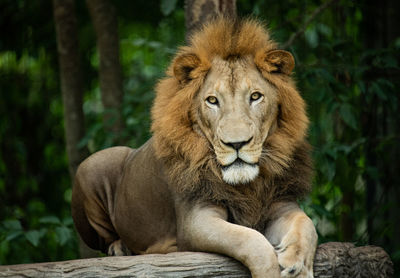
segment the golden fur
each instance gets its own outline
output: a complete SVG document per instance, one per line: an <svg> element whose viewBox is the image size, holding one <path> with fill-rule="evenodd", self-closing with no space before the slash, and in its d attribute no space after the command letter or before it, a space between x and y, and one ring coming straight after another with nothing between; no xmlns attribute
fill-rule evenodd
<svg viewBox="0 0 400 278"><path fill-rule="evenodd" d="M292 201L304 196L310 189L311 164L309 156L309 147L305 139L308 123L304 102L298 92L290 74L292 68L291 55L282 55L276 52L277 44L270 39L267 30L256 20L234 20L221 18L210 23L192 37L188 45L180 49L167 72L167 77L160 81L156 89L157 93L152 112L152 129L154 136L155 155L165 163L167 175L176 192L189 199L199 199L225 205L237 223L255 228L267 218L269 205L275 201L285 200ZM260 174L251 184L231 186L221 180L220 170L209 142L195 131L194 112L198 105L195 101L195 96L201 87L215 57L219 57L226 60L239 58L248 56L253 57L255 63L265 79L277 89L279 101L279 112L276 130L264 141L264 149L260 162Z"/></svg>

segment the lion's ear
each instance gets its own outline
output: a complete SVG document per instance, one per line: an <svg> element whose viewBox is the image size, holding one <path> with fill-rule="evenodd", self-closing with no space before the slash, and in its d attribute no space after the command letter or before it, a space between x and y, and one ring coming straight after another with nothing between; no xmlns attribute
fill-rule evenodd
<svg viewBox="0 0 400 278"><path fill-rule="evenodd" d="M200 65L200 60L195 54L189 53L185 53L187 54L182 54L175 58L173 65L173 71L174 75L178 81L182 84L186 84L190 81L196 77L193 75L193 71Z"/></svg>
<svg viewBox="0 0 400 278"><path fill-rule="evenodd" d="M256 63L259 68L266 71L270 73L281 73L289 75L294 68L295 64L294 58L290 52L283 50L273 50L268 52L263 51L257 54L255 58Z"/></svg>

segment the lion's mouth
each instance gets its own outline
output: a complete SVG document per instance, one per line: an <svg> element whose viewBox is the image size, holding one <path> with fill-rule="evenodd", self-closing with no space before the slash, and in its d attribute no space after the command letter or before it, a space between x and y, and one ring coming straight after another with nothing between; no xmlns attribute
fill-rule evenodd
<svg viewBox="0 0 400 278"><path fill-rule="evenodd" d="M238 157L234 162L228 165L224 165L221 170L223 179L226 182L230 184L245 184L250 182L254 180L258 175L259 171L259 167L257 163L248 163Z"/></svg>
<svg viewBox="0 0 400 278"><path fill-rule="evenodd" d="M228 168L233 166L238 167L242 167L247 165L250 166L256 167L259 164L257 163L249 163L245 161L240 158L237 158L236 160L231 163L227 165L222 165L222 170L224 170L228 169Z"/></svg>

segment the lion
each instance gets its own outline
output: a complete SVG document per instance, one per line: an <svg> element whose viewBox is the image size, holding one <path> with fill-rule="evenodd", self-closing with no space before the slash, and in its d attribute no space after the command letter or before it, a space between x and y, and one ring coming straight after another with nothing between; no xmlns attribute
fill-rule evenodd
<svg viewBox="0 0 400 278"><path fill-rule="evenodd" d="M248 267L253 277L313 277L313 259L318 238L313 223L299 207L297 200L309 193L312 170L309 145L306 139L308 124L304 101L297 90L291 74L294 67L294 58L288 51L280 50L261 23L253 19L234 19L220 18L207 24L192 36L188 45L180 48L166 72L166 77L158 83L152 111L152 137L141 148L113 147L97 152L82 162L77 171L72 196L72 214L77 231L88 246L111 255L126 255L188 251L214 252L233 257Z"/></svg>

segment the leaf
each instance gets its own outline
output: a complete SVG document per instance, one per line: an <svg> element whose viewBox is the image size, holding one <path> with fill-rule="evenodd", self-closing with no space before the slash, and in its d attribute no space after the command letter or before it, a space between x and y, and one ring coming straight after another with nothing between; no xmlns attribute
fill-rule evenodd
<svg viewBox="0 0 400 278"><path fill-rule="evenodd" d="M46 224L61 224L60 220L55 216L44 216L46 217L42 217L39 219L39 223Z"/></svg>
<svg viewBox="0 0 400 278"><path fill-rule="evenodd" d="M64 199L67 203L71 203L72 197L72 188L68 188L64 193Z"/></svg>
<svg viewBox="0 0 400 278"><path fill-rule="evenodd" d="M340 106L340 111L339 109L340 115L341 117L346 124L352 128L356 130L357 130L357 123L356 119L354 115L353 109L350 104L345 103Z"/></svg>
<svg viewBox="0 0 400 278"><path fill-rule="evenodd" d="M34 246L37 247L39 243L40 239L43 235L44 234L36 230L32 230L27 232L26 232L25 236L30 243Z"/></svg>
<svg viewBox="0 0 400 278"><path fill-rule="evenodd" d="M68 227L64 226L59 226L61 227L57 227L55 230L57 238L61 246L65 245L65 244L71 237L71 231Z"/></svg>
<svg viewBox="0 0 400 278"><path fill-rule="evenodd" d="M150 41L149 43L148 41L148 46L154 49L158 50L158 49L162 48L163 45L161 45L163 44L157 41Z"/></svg>
<svg viewBox="0 0 400 278"><path fill-rule="evenodd" d="M371 89L371 91L375 93L379 98L385 101L386 100L387 100L386 92L383 89L378 82L372 82Z"/></svg>
<svg viewBox="0 0 400 278"><path fill-rule="evenodd" d="M359 88L362 93L366 93L367 89L366 91L366 86L364 82L363 81L359 81L357 85L358 85Z"/></svg>
<svg viewBox="0 0 400 278"><path fill-rule="evenodd" d="M324 148L324 152L334 160L337 158L337 154L336 149L335 149L331 146Z"/></svg>
<svg viewBox="0 0 400 278"><path fill-rule="evenodd" d="M333 84L336 84L337 82L337 81L333 75L328 70L321 68L317 70L316 71L317 76L324 80L325 82L327 81Z"/></svg>
<svg viewBox="0 0 400 278"><path fill-rule="evenodd" d="M167 16L172 13L172 12L175 8L177 3L177 0L161 0L160 9L161 7L161 12L166 16Z"/></svg>
<svg viewBox="0 0 400 278"><path fill-rule="evenodd" d="M73 225L74 222L73 221L72 217L67 217L62 220L64 221L62 221L65 226L69 226Z"/></svg>
<svg viewBox="0 0 400 278"><path fill-rule="evenodd" d="M314 204L312 204L310 205L313 210L314 208L314 210L317 214L321 216L325 216L327 217L331 216L331 213L324 207L320 205Z"/></svg>
<svg viewBox="0 0 400 278"><path fill-rule="evenodd" d="M23 234L23 231L21 230L15 230L10 232L9 232L6 237L5 240L6 241L10 241L14 239L15 238L16 238L22 234Z"/></svg>
<svg viewBox="0 0 400 278"><path fill-rule="evenodd" d="M133 126L136 125L140 123L139 119L138 119L134 117L128 117L127 122L126 120L126 124L129 126Z"/></svg>
<svg viewBox="0 0 400 278"><path fill-rule="evenodd" d="M146 45L144 44L148 41L147 40L143 38L140 38L133 40L132 43L135 47L136 46L140 47L144 45Z"/></svg>
<svg viewBox="0 0 400 278"><path fill-rule="evenodd" d="M306 41L307 41L311 48L315 48L318 44L319 40L317 31L315 27L316 26L310 26L310 27L306 29L305 33L304 33Z"/></svg>
<svg viewBox="0 0 400 278"><path fill-rule="evenodd" d="M325 177L327 180L328 181L332 181L336 173L336 169L334 161L330 160L332 159L325 158L318 162L318 165L321 172Z"/></svg>
<svg viewBox="0 0 400 278"><path fill-rule="evenodd" d="M3 224L7 231L8 230L22 230L22 227L19 220L7 220L3 221Z"/></svg>
<svg viewBox="0 0 400 278"><path fill-rule="evenodd" d="M320 23L316 25L318 26L317 27L320 33L328 37L330 37L332 33L332 29L328 26L324 24Z"/></svg>

